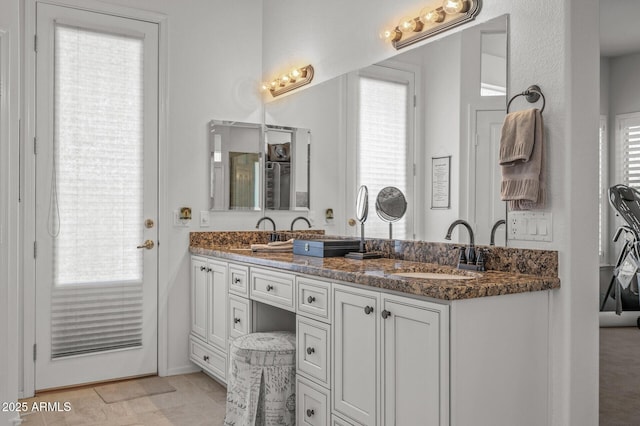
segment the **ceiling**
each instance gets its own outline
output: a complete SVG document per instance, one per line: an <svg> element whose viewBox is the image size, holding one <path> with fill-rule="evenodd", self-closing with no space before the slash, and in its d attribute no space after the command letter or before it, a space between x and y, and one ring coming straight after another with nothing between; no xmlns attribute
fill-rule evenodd
<svg viewBox="0 0 640 426"><path fill-rule="evenodd" d="M640 20L640 0L600 0L600 44L602 56L618 56L640 51L640 25L638 21Z"/></svg>

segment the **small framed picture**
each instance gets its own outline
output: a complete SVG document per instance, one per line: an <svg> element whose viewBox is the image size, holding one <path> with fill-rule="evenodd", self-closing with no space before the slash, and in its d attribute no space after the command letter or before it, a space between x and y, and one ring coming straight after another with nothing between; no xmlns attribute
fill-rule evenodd
<svg viewBox="0 0 640 426"><path fill-rule="evenodd" d="M432 157L432 180L431 203L431 209L450 209L450 168L451 156L445 156L443 157Z"/></svg>

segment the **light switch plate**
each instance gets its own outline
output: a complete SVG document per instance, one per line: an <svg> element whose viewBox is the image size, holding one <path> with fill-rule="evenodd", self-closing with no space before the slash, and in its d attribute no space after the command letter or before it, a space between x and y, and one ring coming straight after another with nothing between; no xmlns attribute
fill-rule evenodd
<svg viewBox="0 0 640 426"><path fill-rule="evenodd" d="M508 213L509 221L509 240L536 241L541 241L548 242L552 241L552 214L548 212L512 211Z"/></svg>
<svg viewBox="0 0 640 426"><path fill-rule="evenodd" d="M209 227L210 225L210 212L208 211L200 211L200 227Z"/></svg>
<svg viewBox="0 0 640 426"><path fill-rule="evenodd" d="M181 227L185 228L190 226L189 225L191 221L190 219L181 219L180 216L180 211L178 210L174 210L173 213L173 225L176 227Z"/></svg>

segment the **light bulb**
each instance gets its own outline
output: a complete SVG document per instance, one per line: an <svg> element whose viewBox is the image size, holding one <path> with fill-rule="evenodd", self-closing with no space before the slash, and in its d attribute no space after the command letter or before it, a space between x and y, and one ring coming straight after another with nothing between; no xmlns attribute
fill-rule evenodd
<svg viewBox="0 0 640 426"><path fill-rule="evenodd" d="M416 30L418 22L415 19L407 17L403 17L400 21L398 25L398 29L402 32L405 33L417 31Z"/></svg>
<svg viewBox="0 0 640 426"><path fill-rule="evenodd" d="M443 21L445 17L445 14L442 8L433 9L429 8L423 8L420 13L420 19L424 24L431 23L438 23Z"/></svg>
<svg viewBox="0 0 640 426"><path fill-rule="evenodd" d="M273 80L270 84L269 90L273 91L274 89L275 91L279 84L279 81L277 80Z"/></svg>
<svg viewBox="0 0 640 426"><path fill-rule="evenodd" d="M284 86L288 83L290 79L288 75L284 74L286 75L282 75L279 80L280 82L280 86Z"/></svg>
<svg viewBox="0 0 640 426"><path fill-rule="evenodd" d="M264 81L261 85L261 91L266 91L270 88L270 84L265 82Z"/></svg>
<svg viewBox="0 0 640 426"><path fill-rule="evenodd" d="M289 78L291 82L294 82L303 75L300 69L296 68L289 73Z"/></svg>
<svg viewBox="0 0 640 426"><path fill-rule="evenodd" d="M396 28L391 29L387 28L382 31L379 36L385 41L392 42L398 41L402 38L402 33Z"/></svg>
<svg viewBox="0 0 640 426"><path fill-rule="evenodd" d="M469 0L444 0L442 7L445 13L449 14L453 14L466 12L469 8Z"/></svg>

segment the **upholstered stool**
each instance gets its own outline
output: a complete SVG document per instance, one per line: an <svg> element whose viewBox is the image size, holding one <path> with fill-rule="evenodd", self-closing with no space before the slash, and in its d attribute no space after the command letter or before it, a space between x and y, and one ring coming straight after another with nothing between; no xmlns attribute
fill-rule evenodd
<svg viewBox="0 0 640 426"><path fill-rule="evenodd" d="M239 337L231 343L230 353L225 424L229 426L252 425L260 426L273 425L295 425L295 332L268 332L266 333L254 333Z"/></svg>

